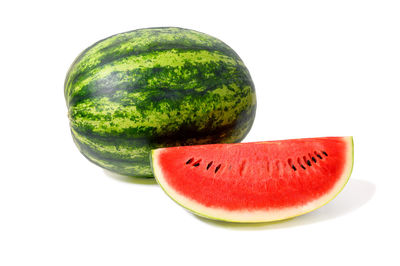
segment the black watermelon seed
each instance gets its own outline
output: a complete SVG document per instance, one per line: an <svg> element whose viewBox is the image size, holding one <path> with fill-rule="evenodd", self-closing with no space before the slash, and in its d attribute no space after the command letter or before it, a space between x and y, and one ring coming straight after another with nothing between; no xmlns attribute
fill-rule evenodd
<svg viewBox="0 0 400 266"><path fill-rule="evenodd" d="M323 159L321 155L320 155L316 152L313 153L320 159Z"/></svg>
<svg viewBox="0 0 400 266"><path fill-rule="evenodd" d="M194 167L198 167L200 165L201 159L197 160L193 165Z"/></svg>

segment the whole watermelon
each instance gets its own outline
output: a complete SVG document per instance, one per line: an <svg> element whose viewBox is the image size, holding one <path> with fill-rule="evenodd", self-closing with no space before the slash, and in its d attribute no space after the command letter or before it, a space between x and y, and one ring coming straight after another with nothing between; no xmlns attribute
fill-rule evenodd
<svg viewBox="0 0 400 266"><path fill-rule="evenodd" d="M115 35L100 41L83 51L76 59L67 73L64 89L72 135L75 142L82 154L92 162L106 169L120 174L138 177L152 177L149 154L151 149L162 147L214 143L227 143L240 142L250 130L255 116L256 106L256 98L254 86L250 74L239 56L227 45L221 41L206 34L191 30L179 28L146 28Z"/></svg>

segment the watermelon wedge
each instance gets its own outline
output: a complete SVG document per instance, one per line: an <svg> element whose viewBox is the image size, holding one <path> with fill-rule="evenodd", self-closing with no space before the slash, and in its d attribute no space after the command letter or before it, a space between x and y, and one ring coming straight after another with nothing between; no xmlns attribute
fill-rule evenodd
<svg viewBox="0 0 400 266"><path fill-rule="evenodd" d="M353 164L353 137L325 137L323 138L313 138L247 143L199 145L156 149L152 151L152 168L156 179L162 188L172 199L185 208L198 215L211 219L246 223L282 220L304 214L314 210L324 205L333 199L343 188L351 175Z"/></svg>

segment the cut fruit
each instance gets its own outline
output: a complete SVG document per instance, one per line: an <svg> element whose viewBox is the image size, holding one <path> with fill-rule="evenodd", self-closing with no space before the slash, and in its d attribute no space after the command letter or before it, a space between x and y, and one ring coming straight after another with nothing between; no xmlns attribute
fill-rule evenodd
<svg viewBox="0 0 400 266"><path fill-rule="evenodd" d="M323 206L334 198L343 188L350 177L353 165L353 137L326 137L321 138L295 139L289 140L231 144L218 144L163 148L152 150L152 165L154 175L162 188L174 201L196 214L211 219L235 222L265 222L285 219L304 214Z"/></svg>

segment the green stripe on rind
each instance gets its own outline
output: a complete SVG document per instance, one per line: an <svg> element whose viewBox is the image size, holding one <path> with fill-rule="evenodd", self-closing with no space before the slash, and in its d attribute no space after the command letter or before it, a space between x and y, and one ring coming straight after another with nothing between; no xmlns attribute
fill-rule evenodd
<svg viewBox="0 0 400 266"><path fill-rule="evenodd" d="M143 145L142 150L144 149L147 151L140 154L136 151L132 151L132 155L135 159L117 159L115 158L122 157L118 152L114 153L109 153L113 146L112 144L107 145L103 143L96 143L96 142L83 137L76 133L71 130L72 135L75 143L80 151L88 160L101 167L106 169L123 175L148 178L154 177L149 166L149 160L148 156L149 152L149 148ZM99 152L96 148L100 148L100 150L108 150L103 153ZM128 147L124 149L130 149Z"/></svg>
<svg viewBox="0 0 400 266"><path fill-rule="evenodd" d="M251 91L251 87L238 88L235 84L229 84L205 93L200 92L187 95L178 92L168 91L163 95L162 91L157 94L150 92L135 93L121 92L118 101L106 97L89 99L69 108L69 114L72 126L101 136L120 135L136 137L152 135L161 135L167 132L178 132L186 125L196 131L207 130L211 131L234 123L243 116L249 117L255 108L255 94ZM160 101L153 97L160 97Z"/></svg>
<svg viewBox="0 0 400 266"><path fill-rule="evenodd" d="M231 48L221 41L208 35L196 31L178 28L151 28L149 29L141 29L111 36L94 44L79 55L70 69L68 76L65 83L65 88L70 88L70 83L79 81L81 73L87 72L100 66L119 59L154 51L158 51L176 49L187 50L198 50L219 51L241 62L239 57ZM67 89L65 94L68 95Z"/></svg>
<svg viewBox="0 0 400 266"><path fill-rule="evenodd" d="M110 123L112 127L107 131L99 130L109 125L96 121L88 120L89 125L76 123L71 118L71 128L90 139L98 139L106 141L110 141L113 145L120 144L121 146L125 145L124 141L133 146L139 146L135 143L148 143L152 142L159 143L169 143L176 146L175 144L188 145L201 142L206 143L210 141L221 142L227 141L232 142L238 142L247 134L251 127L255 116L255 107L248 112L244 112L237 116L230 123L213 125L213 117L209 118L198 115L194 111L192 115L197 115L200 119L191 123L186 122L183 120L178 123L174 124L176 118L169 113L168 117L170 124L161 120L157 120L159 124L150 125L151 119L156 119L154 115L149 114L147 124L145 116L143 119L143 124L139 124L135 126L124 128L123 121L112 117L109 119L117 124ZM195 138L195 142L190 140ZM89 126L94 123L93 127ZM96 118L102 119L100 116Z"/></svg>
<svg viewBox="0 0 400 266"><path fill-rule="evenodd" d="M118 161L147 161L147 154L149 151L149 145L150 145L146 139L137 139L127 140L115 138L109 138L89 137L82 134L73 128L71 128L72 134L76 140L80 143L85 146L85 149L90 150L92 154L102 158L107 159Z"/></svg>
<svg viewBox="0 0 400 266"><path fill-rule="evenodd" d="M248 84L251 79L244 66L227 56L216 52L211 53L207 51L184 51L170 50L156 53L151 53L139 56L129 57L118 60L84 73L84 79L75 82L70 85L71 88L65 88L70 92L67 96L67 103L72 104L80 99L95 96L110 95L121 89L135 91L156 88L160 86L183 90L189 89L200 82L205 85L219 84L226 81L246 83Z"/></svg>

